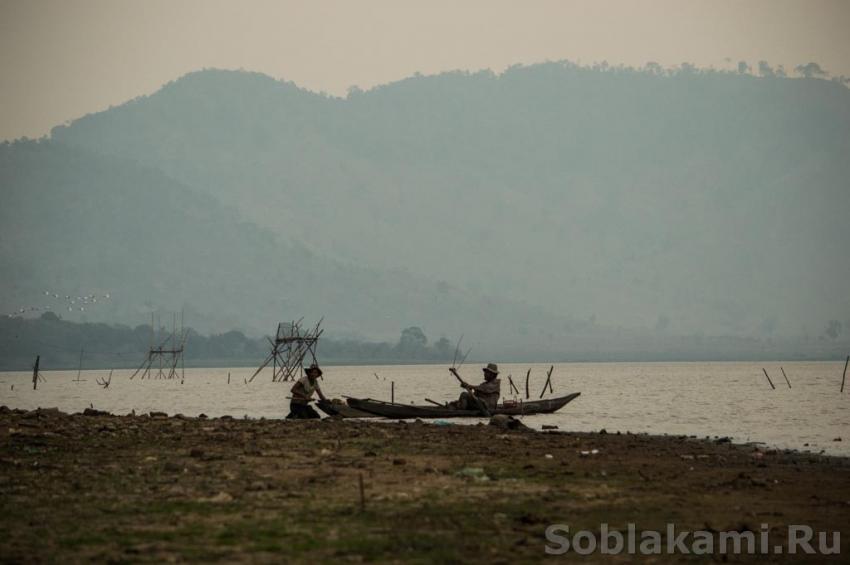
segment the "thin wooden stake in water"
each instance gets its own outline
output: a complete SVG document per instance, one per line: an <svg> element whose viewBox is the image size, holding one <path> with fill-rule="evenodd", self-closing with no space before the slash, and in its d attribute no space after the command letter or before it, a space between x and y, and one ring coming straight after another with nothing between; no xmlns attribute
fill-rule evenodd
<svg viewBox="0 0 850 565"><path fill-rule="evenodd" d="M520 394L518 388L517 388L512 380L512 375L509 375L508 378L509 383L512 393L519 395Z"/></svg>
<svg viewBox="0 0 850 565"><path fill-rule="evenodd" d="M231 379L231 374L232 373L228 372L228 380L227 382L229 386Z"/></svg>
<svg viewBox="0 0 850 565"><path fill-rule="evenodd" d="M551 382L551 378L554 367L555 366L551 365L547 375L547 379L539 397L541 399L546 394L547 386L553 393Z"/></svg>
<svg viewBox="0 0 850 565"><path fill-rule="evenodd" d="M80 353L79 361L78 372L75 382L79 383L80 381L81 372L83 355L83 348L81 348Z"/></svg>
<svg viewBox="0 0 850 565"><path fill-rule="evenodd" d="M526 392L526 396L525 394L526 399L529 399L530 397L529 381L531 369L529 368L527 372L525 386Z"/></svg>
<svg viewBox="0 0 850 565"><path fill-rule="evenodd" d="M775 390L775 387L770 378L766 370L766 369L763 368L763 371L771 387Z"/></svg>
<svg viewBox="0 0 850 565"><path fill-rule="evenodd" d="M785 372L783 367L780 367L782 373L785 379L789 389L792 388L789 380Z"/></svg>
<svg viewBox="0 0 850 565"><path fill-rule="evenodd" d="M844 388L846 376L847 371L848 363L850 363L850 355L849 355L846 360L843 374L842 378L842 382L840 391L843 393L844 392Z"/></svg>
<svg viewBox="0 0 850 565"><path fill-rule="evenodd" d="M394 403L394 381L391 381L391 403Z"/></svg>
<svg viewBox="0 0 850 565"><path fill-rule="evenodd" d="M39 371L40 355L38 355L35 362L33 369L33 379L32 377L33 385L33 390L36 390L38 381ZM843 384L842 389L843 391Z"/></svg>
<svg viewBox="0 0 850 565"><path fill-rule="evenodd" d="M360 506L361 512L365 512L365 491L364 487L363 476L361 472L358 476L359 484Z"/></svg>

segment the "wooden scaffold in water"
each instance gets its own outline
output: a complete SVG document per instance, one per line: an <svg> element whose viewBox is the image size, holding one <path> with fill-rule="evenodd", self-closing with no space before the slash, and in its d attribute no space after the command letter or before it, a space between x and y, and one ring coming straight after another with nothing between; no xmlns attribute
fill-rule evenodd
<svg viewBox="0 0 850 565"><path fill-rule="evenodd" d="M319 338L324 331L320 329L321 319L313 328L302 329L303 318L285 325L279 323L275 335L275 339L267 338L271 346L271 352L247 382L252 382L257 375L271 363L273 367L272 382L297 381L303 374L303 365L308 355L312 363L317 363L316 352Z"/></svg>
<svg viewBox="0 0 850 565"><path fill-rule="evenodd" d="M141 372L141 379L149 378L166 379L180 378L182 383L185 377L184 354L187 335L183 326L183 315L181 311L180 316L180 328L178 333L177 324L177 313L174 314L173 331L160 342L155 342L154 318L152 313L151 334L151 341L146 358L130 378L132 379ZM158 370L154 374L154 366L158 361Z"/></svg>

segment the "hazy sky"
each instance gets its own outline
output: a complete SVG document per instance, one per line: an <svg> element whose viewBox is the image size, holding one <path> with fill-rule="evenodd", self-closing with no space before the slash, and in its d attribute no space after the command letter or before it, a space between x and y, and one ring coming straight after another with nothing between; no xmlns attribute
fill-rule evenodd
<svg viewBox="0 0 850 565"><path fill-rule="evenodd" d="M366 88L417 73L429 74L452 69L502 69L512 64L567 59L583 63L602 61L640 66L651 60L668 66L688 62L702 66L731 67L740 59L754 63L761 59L790 68L814 60L833 73L850 75L850 0L667 1L559 1L439 0L293 1L57 0L0 0L0 139L42 136L53 126L155 90L186 72L206 67L254 70L292 81L306 88L343 95L351 84Z"/></svg>

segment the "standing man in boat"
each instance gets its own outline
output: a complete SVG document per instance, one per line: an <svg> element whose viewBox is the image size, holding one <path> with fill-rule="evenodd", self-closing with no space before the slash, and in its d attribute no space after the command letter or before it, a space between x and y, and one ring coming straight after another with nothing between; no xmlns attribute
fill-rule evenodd
<svg viewBox="0 0 850 565"><path fill-rule="evenodd" d="M294 384L291 389L292 396L290 406L290 412L286 419L316 419L320 418L319 414L310 405L314 393L318 393L320 400L327 400L319 386L318 379L323 373L317 364L314 363L305 369L305 375Z"/></svg>
<svg viewBox="0 0 850 565"><path fill-rule="evenodd" d="M461 386L467 390L462 393L457 401L451 403L452 406L461 409L482 411L482 405L487 411L491 411L496 408L500 395L500 383L498 367L495 363L489 363L483 368L484 378L484 382L478 385L471 385L461 380ZM452 372L457 376L456 371Z"/></svg>

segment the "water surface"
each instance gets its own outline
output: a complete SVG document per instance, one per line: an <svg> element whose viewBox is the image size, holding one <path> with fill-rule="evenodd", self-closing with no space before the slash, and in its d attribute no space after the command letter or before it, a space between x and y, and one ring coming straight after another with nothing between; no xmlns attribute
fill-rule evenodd
<svg viewBox="0 0 850 565"><path fill-rule="evenodd" d="M782 362L793 388L787 387L778 363L711 363L572 363L555 365L552 379L555 397L579 390L583 395L557 413L524 417L525 424L538 428L544 424L557 425L561 430L639 432L733 437L736 442L759 441L771 446L850 456L850 391L839 394L843 362ZM259 374L251 384L245 384L254 368L186 369L183 383L179 380L129 378L133 371L115 370L110 387L103 389L95 381L106 377L110 371L82 371L81 382L75 382L77 371L43 371L46 380L33 392L30 372L0 372L0 403L15 408L57 407L65 412L77 412L89 406L119 414L163 411L170 414L280 418L287 414L290 383L271 383L271 369ZM438 401L452 400L462 391L444 366L433 365L408 365L400 366L326 366L322 387L328 397L355 396L389 400L393 381L396 402L422 403L425 397ZM533 399L540 395L549 365L502 364L503 396L511 397L506 375L511 374L524 397L526 371L531 366L530 391ZM465 365L460 372L468 381L477 382L481 377L480 366ZM777 388L772 391L761 369L766 367Z"/></svg>

